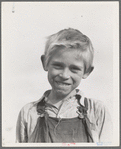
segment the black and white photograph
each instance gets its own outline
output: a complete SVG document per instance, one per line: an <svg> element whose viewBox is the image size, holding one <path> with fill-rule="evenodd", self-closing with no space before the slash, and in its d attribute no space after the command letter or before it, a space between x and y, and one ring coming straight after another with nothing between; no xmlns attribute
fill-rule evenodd
<svg viewBox="0 0 121 149"><path fill-rule="evenodd" d="M47 1L35 1L19 2L15 1L1 2L1 44L2 74L2 99L1 103L2 113L2 146L5 147L55 147L57 146L62 147L71 146L75 147L88 146L119 146L120 139L119 136L119 121L120 123L119 112L119 1L84 1L86 2L78 1L73 2L55 1L51 2Z"/></svg>

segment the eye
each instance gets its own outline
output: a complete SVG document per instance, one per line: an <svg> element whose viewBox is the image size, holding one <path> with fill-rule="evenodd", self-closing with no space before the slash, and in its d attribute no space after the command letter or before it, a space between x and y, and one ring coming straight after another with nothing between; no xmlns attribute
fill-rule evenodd
<svg viewBox="0 0 121 149"><path fill-rule="evenodd" d="M52 64L55 69L62 69L63 66L60 64Z"/></svg>
<svg viewBox="0 0 121 149"><path fill-rule="evenodd" d="M71 67L71 71L75 73L79 73L77 72L81 71L81 69L77 67Z"/></svg>

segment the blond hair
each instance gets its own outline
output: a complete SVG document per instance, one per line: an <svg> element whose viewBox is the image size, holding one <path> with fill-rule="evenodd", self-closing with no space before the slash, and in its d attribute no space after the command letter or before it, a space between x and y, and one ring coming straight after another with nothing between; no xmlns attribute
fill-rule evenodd
<svg viewBox="0 0 121 149"><path fill-rule="evenodd" d="M87 36L83 34L78 30L70 28L69 29L65 29L60 31L59 32L48 37L45 47L45 67L47 67L50 60L50 59L56 51L56 50L65 49L63 50L70 49L74 49L79 51L79 54L82 59L83 59L85 66L85 72L88 72L92 66L93 63L94 51L91 41Z"/></svg>

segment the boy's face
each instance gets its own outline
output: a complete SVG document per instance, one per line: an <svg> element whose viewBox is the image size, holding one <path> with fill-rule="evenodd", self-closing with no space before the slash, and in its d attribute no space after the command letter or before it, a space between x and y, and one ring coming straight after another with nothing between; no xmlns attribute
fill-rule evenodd
<svg viewBox="0 0 121 149"><path fill-rule="evenodd" d="M82 60L78 56L77 50L72 50L73 49L69 50L63 51L60 50L55 52L53 56L52 56L47 68L48 70L48 77L49 83L50 83L52 87L52 91L54 94L55 95L59 96L64 97L68 95L76 88L77 88L80 83L81 80L84 75L84 64Z"/></svg>

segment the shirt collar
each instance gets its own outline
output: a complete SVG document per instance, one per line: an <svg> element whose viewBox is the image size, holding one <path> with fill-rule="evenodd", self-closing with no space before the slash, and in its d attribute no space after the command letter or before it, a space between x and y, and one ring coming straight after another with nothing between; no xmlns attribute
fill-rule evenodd
<svg viewBox="0 0 121 149"><path fill-rule="evenodd" d="M82 97L80 98L80 103L81 105L86 106L84 105L84 95L83 92L80 90L79 89L75 89L71 92L71 94L69 94L69 96L66 97L64 100L68 100L74 96L76 95L80 95ZM47 99L51 91L51 90L47 90L39 100L34 103L36 104L42 100L43 100L43 99L46 101L47 101ZM44 99L45 98L45 99Z"/></svg>

